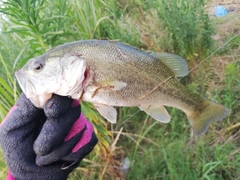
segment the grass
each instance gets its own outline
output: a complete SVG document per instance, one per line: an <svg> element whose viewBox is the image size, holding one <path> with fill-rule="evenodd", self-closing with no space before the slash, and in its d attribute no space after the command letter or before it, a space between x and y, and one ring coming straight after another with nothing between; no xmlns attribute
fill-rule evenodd
<svg viewBox="0 0 240 180"><path fill-rule="evenodd" d="M114 125L109 124L99 116L90 104L84 104L82 108L84 113L92 122L100 142L94 150L71 175L69 179L142 179L146 180L159 179L169 180L176 179L192 180L197 179L210 180L240 179L240 156L239 121L240 114L239 91L240 57L239 52L240 36L237 36L221 49L190 73L188 77L181 80L189 88L203 97L223 104L231 109L231 113L224 121L211 125L207 134L197 138L191 137L190 126L185 115L177 109L167 108L172 117L171 123L165 124L159 123L134 107L128 108L118 108L118 123ZM117 39L147 50L158 51L178 52L188 58L190 69L194 67L210 53L233 37L239 30L238 14L221 18L209 18L202 12L203 5L192 8L195 12L191 11L190 4L178 4L181 8L175 14L162 11L161 0L146 1L142 0L120 1L111 0L69 1L63 0L51 1L45 0L33 1L25 0L17 1L9 0L0 10L5 15L1 16L0 51L0 119L4 118L9 109L14 103L20 92L14 77L15 70L19 68L30 58L41 54L52 47L62 43L82 39ZM130 161L130 168L126 174L120 172L121 162L126 156ZM4 179L6 175L6 169L3 156L0 155L0 179ZM180 27L179 31L173 28L180 24L184 11L188 16L184 22L188 24ZM193 16L196 11L204 17L197 16L199 22L206 23L210 26L196 26L196 17ZM190 29L194 35L192 39L187 36ZM177 2L181 3L185 1L167 1L172 3ZM215 29L215 35L211 36L213 32L212 25ZM177 8L177 4L174 4L173 8Z"/></svg>

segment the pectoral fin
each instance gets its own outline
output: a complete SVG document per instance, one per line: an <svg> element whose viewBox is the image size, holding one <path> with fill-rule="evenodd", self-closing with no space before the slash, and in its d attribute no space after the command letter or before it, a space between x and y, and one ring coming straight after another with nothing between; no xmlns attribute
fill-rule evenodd
<svg viewBox="0 0 240 180"><path fill-rule="evenodd" d="M171 117L168 113L166 109L162 106L146 105L141 105L139 106L140 110L144 111L153 118L163 123L167 123L170 122Z"/></svg>
<svg viewBox="0 0 240 180"><path fill-rule="evenodd" d="M115 80L109 80L105 81L101 81L96 83L101 87L101 91L103 90L107 91L105 90L109 91L108 90L116 91L121 89L127 86L127 83L121 81Z"/></svg>
<svg viewBox="0 0 240 180"><path fill-rule="evenodd" d="M116 123L117 116L117 112L115 108L114 107L101 104L95 104L94 103L95 107L100 114L107 120L112 123Z"/></svg>
<svg viewBox="0 0 240 180"><path fill-rule="evenodd" d="M91 99L100 92L108 92L121 90L123 88L127 86L127 83L120 81L116 80L114 81L111 80L107 81L103 81L97 82L94 84L87 86L84 90L92 93L91 95ZM87 98L85 95L85 99Z"/></svg>
<svg viewBox="0 0 240 180"><path fill-rule="evenodd" d="M188 73L188 65L185 60L181 57L174 54L166 53L160 53L159 52L151 54L160 60L166 65L170 68L172 69L176 76L177 77L182 77L187 75Z"/></svg>

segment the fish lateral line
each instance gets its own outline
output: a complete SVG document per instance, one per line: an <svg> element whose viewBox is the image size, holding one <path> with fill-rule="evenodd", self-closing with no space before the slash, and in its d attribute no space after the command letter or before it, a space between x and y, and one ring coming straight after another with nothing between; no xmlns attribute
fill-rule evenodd
<svg viewBox="0 0 240 180"><path fill-rule="evenodd" d="M173 76L171 76L169 77L155 87L151 90L139 98L139 100L141 100L145 98L155 91L155 90L165 83L170 80Z"/></svg>
<svg viewBox="0 0 240 180"><path fill-rule="evenodd" d="M128 56L123 53L122 52L114 43L113 41L110 41L118 52L119 52L121 56L125 59L128 57L129 58ZM130 57L132 66L135 66L134 62Z"/></svg>

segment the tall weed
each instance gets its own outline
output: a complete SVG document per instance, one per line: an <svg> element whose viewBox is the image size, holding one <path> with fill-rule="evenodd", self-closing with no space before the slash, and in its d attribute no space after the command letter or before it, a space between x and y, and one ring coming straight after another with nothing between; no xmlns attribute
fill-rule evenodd
<svg viewBox="0 0 240 180"><path fill-rule="evenodd" d="M205 11L205 1L203 0L156 0L156 7L158 7L158 11L159 17L162 22L164 28L165 28L167 34L167 38L163 43L171 44L172 49L165 49L168 51L173 51L177 54L186 58L186 59L197 58L203 58L206 54L210 52L213 47L213 41L211 36L214 31L209 18Z"/></svg>

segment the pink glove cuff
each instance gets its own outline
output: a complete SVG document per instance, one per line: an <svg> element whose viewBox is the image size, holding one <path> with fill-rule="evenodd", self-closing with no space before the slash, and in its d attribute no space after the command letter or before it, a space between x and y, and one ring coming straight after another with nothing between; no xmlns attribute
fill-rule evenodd
<svg viewBox="0 0 240 180"><path fill-rule="evenodd" d="M7 115L2 122L1 124L0 122L0 127L8 117L17 107L15 104L10 110ZM11 174L9 170L8 169L8 173L6 179L7 180L14 180L14 178Z"/></svg>
<svg viewBox="0 0 240 180"><path fill-rule="evenodd" d="M14 180L14 178L11 174L9 170L8 169L8 174L6 178L6 180Z"/></svg>
<svg viewBox="0 0 240 180"><path fill-rule="evenodd" d="M0 122L0 127L8 117L17 107L17 105L14 105L10 110L6 116L3 120L1 124Z"/></svg>
<svg viewBox="0 0 240 180"><path fill-rule="evenodd" d="M91 123L87 120L83 114L84 113L81 113L79 118L76 120L71 129L69 133L65 138L64 141L68 141L69 140L76 135L82 131L85 127L86 125L86 129L83 134L81 139L75 146L72 150L73 153L78 151L78 150L84 146L89 143L92 138L92 136L94 129ZM74 100L72 104L72 107L79 105L79 101L78 100Z"/></svg>

